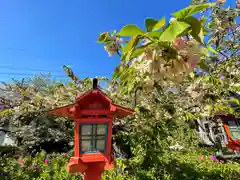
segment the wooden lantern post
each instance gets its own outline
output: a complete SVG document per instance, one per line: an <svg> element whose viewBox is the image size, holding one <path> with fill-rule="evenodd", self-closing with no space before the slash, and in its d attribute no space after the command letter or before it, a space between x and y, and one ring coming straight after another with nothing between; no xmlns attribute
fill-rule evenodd
<svg viewBox="0 0 240 180"><path fill-rule="evenodd" d="M112 147L112 126L114 117L121 118L133 114L135 111L112 103L110 99L98 88L98 84L97 79L93 79L93 89L83 94L76 99L76 103L66 106L55 109L47 112L48 114L53 115L59 116L68 117L74 121L74 157L71 158L67 166L67 171L71 173L81 172L84 176L84 180L101 180L101 175L104 170L110 170L114 167L115 163L111 147Z"/></svg>

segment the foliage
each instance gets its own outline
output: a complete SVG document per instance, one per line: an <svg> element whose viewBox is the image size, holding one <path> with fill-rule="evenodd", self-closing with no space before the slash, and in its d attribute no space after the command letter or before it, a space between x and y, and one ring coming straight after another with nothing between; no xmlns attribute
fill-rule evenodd
<svg viewBox="0 0 240 180"><path fill-rule="evenodd" d="M233 174L223 171L224 167L220 164L199 163L195 161L199 152L199 147L192 120L213 117L216 113L231 114L239 116L240 101L235 95L240 92L239 85L239 37L240 29L236 19L239 14L238 10L234 8L223 8L223 3L211 4L201 1L194 1L194 4L173 14L173 18L167 25L164 17L158 21L154 19L145 19L146 32L135 25L127 25L122 28L119 33L114 32L110 33L105 32L100 35L99 42L104 44L104 48L110 56L117 53L120 57L120 62L115 71L111 87L111 94L116 100L122 99L126 104L130 104L136 109L137 113L135 117L120 122L126 131L118 133L115 138L122 139L123 144L131 146L131 158L125 161L129 173L140 179L226 179L237 179L239 171L236 166ZM186 154L169 152L169 146L179 144L185 147ZM226 169L231 167L231 163L226 165ZM199 19L192 15L196 12ZM130 35L130 39L125 38ZM194 59L190 56L194 54Z"/></svg>
<svg viewBox="0 0 240 180"><path fill-rule="evenodd" d="M18 180L23 179L29 180L33 179L40 180L47 180L51 179L53 180L57 179L66 180L82 180L82 175L77 173L75 174L68 174L66 170L67 163L69 162L70 154L65 153L59 154L52 153L48 155L45 151L40 153L37 153L35 157L29 156L22 157L18 158L10 157L0 157L1 161L0 165L1 179L5 179L9 178ZM114 179L121 180L125 180L129 179L126 171L125 173L125 166L120 159L117 159L118 171L115 169L104 173L103 180Z"/></svg>
<svg viewBox="0 0 240 180"><path fill-rule="evenodd" d="M79 175L75 175L71 176L66 173L66 164L69 160L69 156L66 154L48 154L41 152L43 153L39 153L34 157L28 156L23 158L23 157L18 158L20 159L14 158L4 158L4 159L0 161L2 162L1 167L1 172L5 172L7 174L11 177L11 179L44 179L64 179L81 180L81 176Z"/></svg>
<svg viewBox="0 0 240 180"><path fill-rule="evenodd" d="M201 61L207 54L208 49L199 47L206 44L203 41L203 22L192 15L215 5L214 3L204 4L190 6L173 14L173 18L170 20L169 24L165 24L165 18L160 19L159 21L149 18L145 20L146 32L145 32L135 25L130 24L123 27L118 34L105 32L100 35L99 42L104 43L104 47L108 52L110 56L114 55L117 52L121 57L121 61L119 65L116 69L113 78L120 80L120 85L124 92L133 92L139 85L142 86L151 87L156 83L160 83L166 79L173 81L181 82L183 78L191 72L198 64L203 68L205 63ZM126 39L126 37L130 37L130 39Z"/></svg>
<svg viewBox="0 0 240 180"><path fill-rule="evenodd" d="M159 156L158 159L162 161L163 164L156 166L149 171L144 170L137 166L134 172L129 172L129 168L134 164L130 164L128 168L120 159L117 159L117 168L110 171L105 171L102 180L109 180L113 179L120 180L133 180L150 179L154 180L159 178L166 179L216 179L216 180L224 178L227 179L238 179L239 175L239 167L237 163L228 163L218 162L214 160L210 160L210 156L206 156L204 160L200 160L200 156L195 152L193 153L174 152L167 154L169 155L164 157ZM69 160L69 155L65 153L63 154L48 154L41 152L34 157L28 156L19 158L7 157L1 157L1 162L0 169L2 174L1 178L4 180L9 176L13 179L24 179L28 180L32 179L41 180L55 179L70 180L81 180L82 176L79 174L73 174L71 175L66 172L66 166Z"/></svg>
<svg viewBox="0 0 240 180"><path fill-rule="evenodd" d="M45 111L73 103L80 94L90 89L92 84L90 78L83 79L78 83L73 82L65 83L58 83L51 80L50 77L39 76L31 80L14 81L14 83L10 84L4 83L4 95L1 99L1 104L4 104L5 109L0 111L0 125L6 127L11 132L13 136L17 138L17 144L20 149L21 153L34 153L39 152L42 148L48 152L66 152L72 148L73 136L73 121L66 119L66 118L46 116Z"/></svg>

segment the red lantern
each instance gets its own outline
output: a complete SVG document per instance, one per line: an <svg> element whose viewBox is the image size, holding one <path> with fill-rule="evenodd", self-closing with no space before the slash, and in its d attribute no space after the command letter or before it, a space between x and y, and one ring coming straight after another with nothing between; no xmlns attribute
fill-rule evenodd
<svg viewBox="0 0 240 180"><path fill-rule="evenodd" d="M240 130L239 132L240 126L240 119L235 117L231 115L218 115L215 117L219 117L222 120L225 132L226 132L227 138L228 139L227 146L230 149L234 151L240 151Z"/></svg>
<svg viewBox="0 0 240 180"><path fill-rule="evenodd" d="M113 143L111 142L112 136L112 129L113 119L116 117L121 118L133 114L134 112L133 110L113 104L109 98L97 87L97 81L98 80L94 79L93 84L93 89L77 97L76 103L63 107L58 108L47 112L47 113L52 115L68 117L74 120L75 125L74 130L74 157L71 158L69 163L67 166L67 172L72 173L81 172L84 176L84 180L101 180L101 175L104 170L109 170L113 168L115 163L111 148Z"/></svg>

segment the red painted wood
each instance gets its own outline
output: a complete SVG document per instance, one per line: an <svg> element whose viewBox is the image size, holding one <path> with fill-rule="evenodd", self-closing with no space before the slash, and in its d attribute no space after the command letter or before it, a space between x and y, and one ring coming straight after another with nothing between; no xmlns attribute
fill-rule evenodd
<svg viewBox="0 0 240 180"><path fill-rule="evenodd" d="M112 142L112 121L109 122L108 133L108 137L107 144L108 144L106 152L108 157L112 156L111 155L111 153L112 149L111 151L112 144L111 140Z"/></svg>
<svg viewBox="0 0 240 180"><path fill-rule="evenodd" d="M102 163L92 163L94 164L89 164L88 168L84 174L84 180L101 180L101 176L104 169L102 168L104 167Z"/></svg>
<svg viewBox="0 0 240 180"><path fill-rule="evenodd" d="M79 157L80 155L80 148L79 150L80 147L79 140L80 136L79 138L79 132L78 134L79 130L79 122L75 122L74 125L74 153L75 157Z"/></svg>
<svg viewBox="0 0 240 180"><path fill-rule="evenodd" d="M101 180L102 178L101 177L101 173L99 173L97 174L93 168L91 171L87 171L84 176L84 180ZM92 173L93 172L95 173Z"/></svg>

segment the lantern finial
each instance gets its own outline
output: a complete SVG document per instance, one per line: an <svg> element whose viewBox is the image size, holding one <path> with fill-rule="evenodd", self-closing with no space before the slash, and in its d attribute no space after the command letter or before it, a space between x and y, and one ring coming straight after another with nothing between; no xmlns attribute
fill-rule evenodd
<svg viewBox="0 0 240 180"><path fill-rule="evenodd" d="M98 86L98 80L99 79L95 78L93 80L93 89L96 89Z"/></svg>

